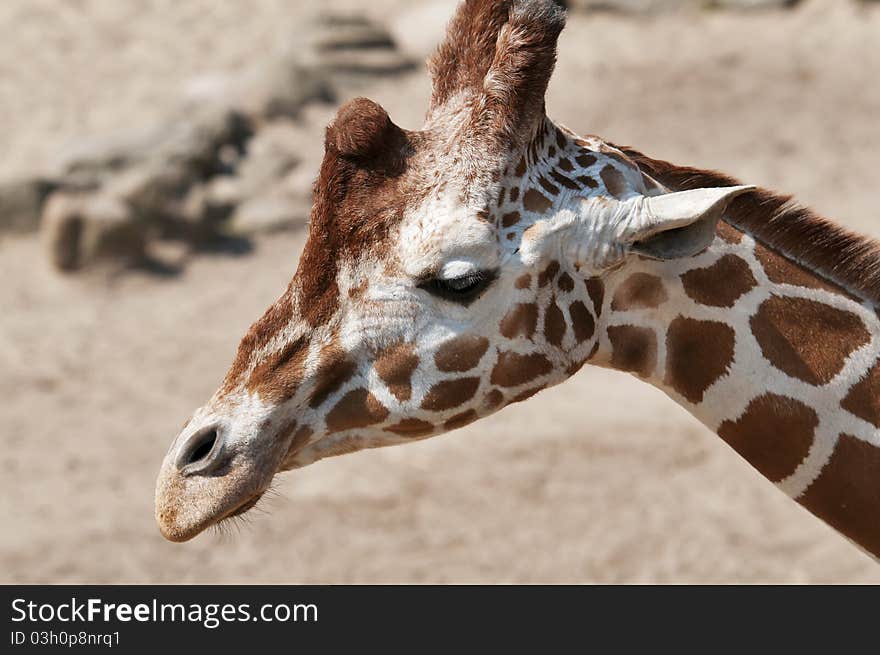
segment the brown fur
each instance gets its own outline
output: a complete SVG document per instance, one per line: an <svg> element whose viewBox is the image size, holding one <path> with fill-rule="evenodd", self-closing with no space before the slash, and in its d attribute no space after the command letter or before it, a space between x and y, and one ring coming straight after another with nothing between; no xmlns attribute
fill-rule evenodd
<svg viewBox="0 0 880 655"><path fill-rule="evenodd" d="M769 480L777 482L792 474L807 455L813 442L814 431L819 421L815 411L797 400L770 393L766 393L751 401L743 415L735 421L725 420L718 429L718 435L722 438Z"/></svg>
<svg viewBox="0 0 880 655"><path fill-rule="evenodd" d="M657 344L655 335L652 329L634 326L623 325L608 327L607 332L612 348L611 366L619 370L636 373L642 377L648 377L655 371L657 360Z"/></svg>
<svg viewBox="0 0 880 655"><path fill-rule="evenodd" d="M612 300L611 309L615 311L622 311L647 308L656 308L668 299L668 295L660 278L654 275L639 272L632 274L629 278L619 285Z"/></svg>
<svg viewBox="0 0 880 655"><path fill-rule="evenodd" d="M406 205L417 200L417 190L408 185L404 175L408 161L422 141L421 135L405 132L393 124L382 108L365 98L356 98L342 107L326 132L324 158L315 186L308 241L301 257L294 279L299 285L299 297L308 300L299 304L302 318L312 327L325 323L334 313L338 304L337 271L340 262L357 260L368 244L377 249L385 243L391 230L401 219Z"/></svg>
<svg viewBox="0 0 880 655"><path fill-rule="evenodd" d="M526 273L518 277L515 282L515 288L520 289L529 289L531 285L531 278L530 274Z"/></svg>
<svg viewBox="0 0 880 655"><path fill-rule="evenodd" d="M841 371L847 357L855 350L868 342L871 336L860 318L854 314L812 300L775 296L763 301L750 321L750 326L765 358L777 368L791 376L815 385L827 384Z"/></svg>
<svg viewBox="0 0 880 655"><path fill-rule="evenodd" d="M695 301L704 305L716 307L732 307L738 298L756 286L757 283L747 263L742 259L734 255L725 255L709 267L698 269L693 269L680 276L686 294Z"/></svg>
<svg viewBox="0 0 880 655"><path fill-rule="evenodd" d="M859 382L851 388L841 404L843 409L868 422L880 429L880 362L877 362Z"/></svg>
<svg viewBox="0 0 880 655"><path fill-rule="evenodd" d="M544 336L548 343L555 346L560 346L564 337L567 328L564 314L553 299L548 306L545 312L544 325Z"/></svg>
<svg viewBox="0 0 880 655"><path fill-rule="evenodd" d="M255 366L246 383L247 389L275 402L279 402L292 397L303 379L305 360L308 353L308 343L305 338L301 337L289 342L280 350L265 357ZM241 354L242 347L238 349Z"/></svg>
<svg viewBox="0 0 880 655"><path fill-rule="evenodd" d="M737 196L728 207L723 220L746 232L771 249L807 267L823 278L876 305L880 304L880 243L845 229L792 202L791 196L779 195L763 188ZM737 179L718 172L677 166L665 161L653 159L629 147L622 147L623 151L642 169L670 189L676 191L704 187L730 186L741 184Z"/></svg>
<svg viewBox="0 0 880 655"><path fill-rule="evenodd" d="M411 378L419 363L419 359L412 344L397 344L382 351L374 362L374 367L378 375L388 387L392 394L400 401L407 401L411 395Z"/></svg>
<svg viewBox="0 0 880 655"><path fill-rule="evenodd" d="M472 409L469 409L448 419L444 424L444 430L449 431L461 428L477 420L479 417L476 411Z"/></svg>
<svg viewBox="0 0 880 655"><path fill-rule="evenodd" d="M388 416L389 412L374 395L365 389L361 388L350 391L342 397L326 416L327 429L329 433L337 432L364 427L380 423Z"/></svg>
<svg viewBox="0 0 880 655"><path fill-rule="evenodd" d="M627 187L625 179L622 173L615 167L608 163L600 172L600 176L609 194L617 198L621 198Z"/></svg>
<svg viewBox="0 0 880 655"><path fill-rule="evenodd" d="M554 260L550 262L542 272L538 275L538 283L539 287L544 287L551 283L560 270L560 264Z"/></svg>
<svg viewBox="0 0 880 655"><path fill-rule="evenodd" d="M830 525L855 541L874 555L880 558L880 522L877 515L877 508L880 504L880 449L864 441L842 433L829 461L817 478L798 500L803 505Z"/></svg>
<svg viewBox="0 0 880 655"><path fill-rule="evenodd" d="M531 339L536 329L538 314L538 307L533 303L526 304L522 303L516 305L510 309L500 323L499 328L500 333L505 337L511 339L521 336Z"/></svg>
<svg viewBox="0 0 880 655"><path fill-rule="evenodd" d="M433 432L434 428L433 424L416 418L406 418L393 425L383 428L386 430L395 434L406 437L417 437L424 436Z"/></svg>
<svg viewBox="0 0 880 655"><path fill-rule="evenodd" d="M511 227L520 221L521 216L518 211L513 211L505 214L501 217L502 227L507 228Z"/></svg>
<svg viewBox="0 0 880 655"><path fill-rule="evenodd" d="M464 334L454 338L440 345L434 356L435 364L438 370L446 372L464 372L472 369L478 365L480 360L489 347L489 340L481 336Z"/></svg>
<svg viewBox="0 0 880 655"><path fill-rule="evenodd" d="M580 301L573 301L569 307L569 312L572 324L574 335L578 343L582 343L593 336L595 329L595 321L584 303Z"/></svg>
<svg viewBox="0 0 880 655"><path fill-rule="evenodd" d="M335 343L322 349L319 368L315 375L315 386L312 392L309 405L313 408L319 407L323 402L353 376L357 367L356 363L348 358L346 353L339 344Z"/></svg>
<svg viewBox="0 0 880 655"><path fill-rule="evenodd" d="M536 378L551 372L553 367L550 361L543 354L535 353L525 355L510 351L500 351L491 375L491 382L502 387L514 387L531 381Z"/></svg>
<svg viewBox="0 0 880 655"><path fill-rule="evenodd" d="M666 338L667 350L666 373L665 382L689 401L695 403L701 402L705 391L720 377L725 374L733 360L734 354L735 334L733 329L725 324L713 321L703 321L679 316L670 323Z"/></svg>
<svg viewBox="0 0 880 655"><path fill-rule="evenodd" d="M570 293L574 288L574 282L571 277L567 273L563 272L557 281L557 288L561 291L565 293Z"/></svg>
<svg viewBox="0 0 880 655"><path fill-rule="evenodd" d="M540 214L545 212L552 204L551 200L540 192L534 189L528 189L523 196L523 207L529 211Z"/></svg>
<svg viewBox="0 0 880 655"><path fill-rule="evenodd" d="M592 277L585 280L585 284L587 292L593 304L595 314L597 319L600 317L603 309L605 290L603 280L599 277Z"/></svg>
<svg viewBox="0 0 880 655"><path fill-rule="evenodd" d="M423 401L421 407L431 411L443 411L457 407L469 400L474 396L479 385L480 378L474 377L468 377L441 381L430 388Z"/></svg>

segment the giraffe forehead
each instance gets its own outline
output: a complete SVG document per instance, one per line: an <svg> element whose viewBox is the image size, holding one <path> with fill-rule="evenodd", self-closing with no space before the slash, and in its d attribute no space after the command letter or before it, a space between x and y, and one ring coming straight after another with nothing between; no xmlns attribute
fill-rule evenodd
<svg viewBox="0 0 880 655"><path fill-rule="evenodd" d="M397 252L405 272L412 277L443 271L452 274L470 269L495 266L498 262L498 251L494 226L486 220L484 209L463 202L453 194L443 194L431 198L406 212L398 233Z"/></svg>

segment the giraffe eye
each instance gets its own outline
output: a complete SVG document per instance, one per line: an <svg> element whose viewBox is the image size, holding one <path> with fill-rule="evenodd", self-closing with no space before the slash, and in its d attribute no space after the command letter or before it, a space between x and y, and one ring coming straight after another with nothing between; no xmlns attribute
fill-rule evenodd
<svg viewBox="0 0 880 655"><path fill-rule="evenodd" d="M419 287L436 296L461 304L468 305L480 295L494 280L496 276L496 271L478 271L451 278L433 278L421 283Z"/></svg>

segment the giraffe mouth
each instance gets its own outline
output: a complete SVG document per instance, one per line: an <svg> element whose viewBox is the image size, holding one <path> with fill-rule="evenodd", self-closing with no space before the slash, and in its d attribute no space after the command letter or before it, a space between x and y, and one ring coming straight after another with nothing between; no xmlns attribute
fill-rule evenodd
<svg viewBox="0 0 880 655"><path fill-rule="evenodd" d="M225 520L240 516L252 509L259 503L265 492L261 492L245 501L235 508L230 511L218 521L218 523Z"/></svg>

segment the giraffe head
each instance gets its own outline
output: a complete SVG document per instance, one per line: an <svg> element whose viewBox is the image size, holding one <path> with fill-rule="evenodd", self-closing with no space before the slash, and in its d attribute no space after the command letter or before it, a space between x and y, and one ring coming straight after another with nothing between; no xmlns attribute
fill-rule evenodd
<svg viewBox="0 0 880 655"><path fill-rule="evenodd" d="M714 236L714 223L736 188L665 194L618 151L594 139L583 140L556 126L545 116L544 98L565 16L552 0L466 1L449 24L447 38L430 62L434 92L424 128L411 132L395 125L381 106L359 98L342 107L326 132L325 155L316 185L308 240L290 286L244 336L229 372L210 401L196 412L173 443L161 468L156 493L157 520L166 538L187 540L209 525L252 508L278 471L305 466L325 457L424 438L458 428L569 377L595 352L602 309L602 276L636 256L660 259L690 256L705 248Z"/></svg>

